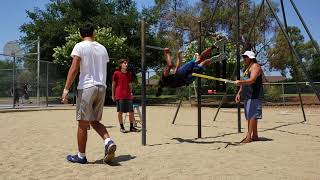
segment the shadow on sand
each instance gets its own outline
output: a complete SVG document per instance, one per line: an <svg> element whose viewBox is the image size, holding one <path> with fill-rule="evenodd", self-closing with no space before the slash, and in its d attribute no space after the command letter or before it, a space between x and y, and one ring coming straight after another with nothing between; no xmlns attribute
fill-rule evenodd
<svg viewBox="0 0 320 180"><path fill-rule="evenodd" d="M131 160L136 158L136 156L126 155L119 155L121 156L116 156L112 161L111 163L108 163L108 165L113 166L121 166L120 162L123 162ZM103 161L103 159L99 159L101 160L97 160L93 162L89 162L88 164L106 164Z"/></svg>

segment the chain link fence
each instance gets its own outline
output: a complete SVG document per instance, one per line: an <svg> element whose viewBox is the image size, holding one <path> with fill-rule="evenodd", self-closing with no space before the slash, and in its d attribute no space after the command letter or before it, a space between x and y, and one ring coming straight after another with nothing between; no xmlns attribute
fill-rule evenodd
<svg viewBox="0 0 320 180"><path fill-rule="evenodd" d="M40 61L39 82L38 81L38 61L34 58L17 58L1 55L0 60L0 108L11 108L37 106L51 106L60 104L60 97L64 87L65 79L65 68L47 61ZM298 92L300 88L303 104L310 105L318 105L320 104L310 85L306 82L299 82L298 85L294 82L285 82L281 83L264 83L264 105L300 105ZM162 72L156 72L152 70L148 70L146 79L147 89L147 104L165 104L178 102L181 98L187 101L191 104L196 104L196 83L174 89L164 88L162 95L159 97L155 97L158 86L158 81ZM202 105L216 106L219 105L224 95L225 91L218 89L214 81L210 81L202 80ZM227 94L224 100L225 107L231 107L235 106L234 99L236 92L236 87L233 85L228 85L226 90ZM137 74L137 80L133 83L135 99L136 103L140 103L141 83L141 74ZM72 98L71 103L75 103L74 97L75 86L73 86L68 97ZM318 89L320 89L320 82L314 82Z"/></svg>
<svg viewBox="0 0 320 180"><path fill-rule="evenodd" d="M280 83L264 83L265 103L265 104L276 105L295 105L300 104L299 96L299 92L301 93L301 97L303 104L310 105L320 104L320 103L316 95L313 91L309 83L307 82L282 82ZM320 82L314 82L315 85L318 90L320 89Z"/></svg>
<svg viewBox="0 0 320 180"><path fill-rule="evenodd" d="M24 57L25 58L5 56L1 55L0 60L0 107L12 107L14 108L19 107L42 106L47 106L51 105L60 104L60 98L62 90L64 85L65 79L64 75L61 73L64 69L60 66L52 63L53 62L41 61L39 63L39 82L38 79L38 63L36 59ZM70 97L73 97L73 93L71 93Z"/></svg>

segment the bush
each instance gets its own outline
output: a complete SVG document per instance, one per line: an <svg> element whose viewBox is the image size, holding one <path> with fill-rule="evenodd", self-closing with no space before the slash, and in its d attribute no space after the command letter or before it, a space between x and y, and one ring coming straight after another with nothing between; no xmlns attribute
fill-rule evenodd
<svg viewBox="0 0 320 180"><path fill-rule="evenodd" d="M182 99L187 100L189 97L189 88L185 86L181 87L176 89L176 94L179 99Z"/></svg>
<svg viewBox="0 0 320 180"><path fill-rule="evenodd" d="M280 99L282 92L281 93L281 88L277 86L271 86L267 88L266 91L266 99L274 102L278 102Z"/></svg>
<svg viewBox="0 0 320 180"><path fill-rule="evenodd" d="M227 85L227 94L236 94L237 92L237 87L233 85Z"/></svg>
<svg viewBox="0 0 320 180"><path fill-rule="evenodd" d="M63 91L65 83L65 80L58 80L57 82L56 80L54 87L52 87L52 96L60 96Z"/></svg>

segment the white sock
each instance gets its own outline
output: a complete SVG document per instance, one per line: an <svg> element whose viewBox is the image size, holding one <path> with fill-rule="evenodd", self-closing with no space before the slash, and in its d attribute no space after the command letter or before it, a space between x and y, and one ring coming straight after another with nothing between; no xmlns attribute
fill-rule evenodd
<svg viewBox="0 0 320 180"><path fill-rule="evenodd" d="M110 138L106 138L105 141L105 145L107 145L107 144L111 139Z"/></svg>
<svg viewBox="0 0 320 180"><path fill-rule="evenodd" d="M86 157L85 153L82 153L78 152L78 157L82 159Z"/></svg>

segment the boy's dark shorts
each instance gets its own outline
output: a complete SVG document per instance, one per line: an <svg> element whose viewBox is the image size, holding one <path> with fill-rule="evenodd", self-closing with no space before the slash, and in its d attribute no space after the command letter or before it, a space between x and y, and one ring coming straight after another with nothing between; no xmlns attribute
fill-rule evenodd
<svg viewBox="0 0 320 180"><path fill-rule="evenodd" d="M117 112L121 112L125 113L129 112L133 112L133 101L129 99L124 99L122 100L118 100L116 101L117 107Z"/></svg>

